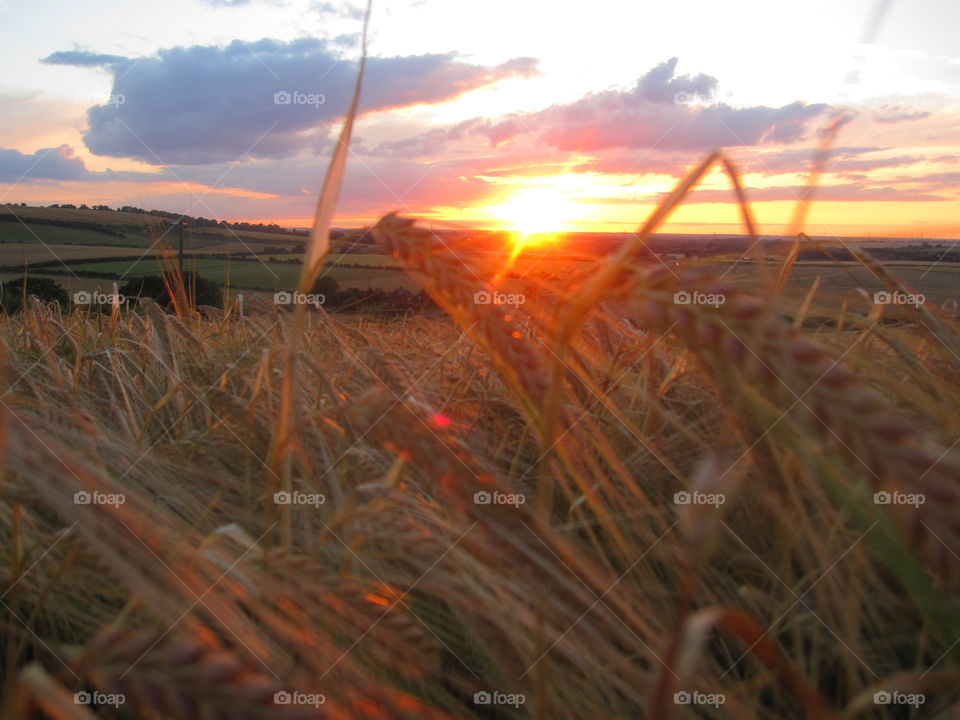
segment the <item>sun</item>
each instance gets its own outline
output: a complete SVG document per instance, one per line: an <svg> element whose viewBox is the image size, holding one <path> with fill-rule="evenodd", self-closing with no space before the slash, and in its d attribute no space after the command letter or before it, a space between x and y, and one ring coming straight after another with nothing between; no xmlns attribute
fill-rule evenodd
<svg viewBox="0 0 960 720"><path fill-rule="evenodd" d="M527 246L548 244L558 231L565 229L569 222L579 215L577 207L562 194L554 190L543 188L532 188L517 191L506 201L490 208L491 215L514 233L511 261Z"/></svg>

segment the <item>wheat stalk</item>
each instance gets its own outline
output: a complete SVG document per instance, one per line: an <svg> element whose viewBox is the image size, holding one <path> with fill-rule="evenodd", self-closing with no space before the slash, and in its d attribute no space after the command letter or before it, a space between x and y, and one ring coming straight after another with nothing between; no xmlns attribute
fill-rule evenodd
<svg viewBox="0 0 960 720"><path fill-rule="evenodd" d="M764 300L738 292L728 285L711 281L708 275L691 271L676 275L664 268L651 268L624 279L613 293L629 302L633 312L656 333L671 333L696 355L732 408L740 405L738 386L730 382L731 375L742 375L770 392L784 395L784 402L806 416L807 423L827 438L837 442L855 457L854 466L866 470L865 475L876 491L895 489L926 495L930 500L915 511L900 509L899 518L910 539L920 548L939 577L959 590L960 568L955 559L960 549L960 528L955 519L960 503L960 462L955 454L909 420L876 391L866 385L826 348L809 340L782 320ZM716 307L676 304L675 293L699 293L725 296L726 302ZM769 427L755 426L756 435L766 434Z"/></svg>
<svg viewBox="0 0 960 720"><path fill-rule="evenodd" d="M400 260L434 299L458 318L491 354L504 378L528 400L528 406L536 417L547 395L546 366L541 355L525 336L519 310L511 310L497 304L478 304L475 300L476 293L496 289L490 284L482 281L462 259L455 256L443 242L430 230L415 225L413 220L387 214L371 231L377 243L394 257Z"/></svg>

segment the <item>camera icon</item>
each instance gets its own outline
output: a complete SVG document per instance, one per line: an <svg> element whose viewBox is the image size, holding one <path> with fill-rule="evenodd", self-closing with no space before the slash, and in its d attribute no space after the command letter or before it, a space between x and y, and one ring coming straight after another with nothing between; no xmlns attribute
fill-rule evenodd
<svg viewBox="0 0 960 720"><path fill-rule="evenodd" d="M292 701L292 696L290 692L284 691L278 691L274 693L273 700L274 704L289 705Z"/></svg>
<svg viewBox="0 0 960 720"><path fill-rule="evenodd" d="M691 493L687 491L681 491L675 493L673 499L675 504L682 505L686 505L691 503L692 499Z"/></svg>
<svg viewBox="0 0 960 720"><path fill-rule="evenodd" d="M291 504L292 500L292 496L290 492L286 491L280 491L273 494L274 504L283 505L287 505Z"/></svg>
<svg viewBox="0 0 960 720"><path fill-rule="evenodd" d="M484 705L489 705L492 701L491 694L486 691L479 691L474 694L473 699L475 704Z"/></svg>
<svg viewBox="0 0 960 720"><path fill-rule="evenodd" d="M687 705L691 703L692 698L690 693L686 691L679 691L674 694L674 703L677 704Z"/></svg>
<svg viewBox="0 0 960 720"><path fill-rule="evenodd" d="M486 491L478 491L474 493L474 503L480 505L486 505L490 504L492 500L492 496L490 492Z"/></svg>
<svg viewBox="0 0 960 720"><path fill-rule="evenodd" d="M280 91L273 94L273 100L274 104L279 105L287 105L291 104L292 100L292 94L286 91Z"/></svg>
<svg viewBox="0 0 960 720"><path fill-rule="evenodd" d="M474 294L474 304L490 304L492 301L492 296L490 292L484 291L480 291Z"/></svg>
<svg viewBox="0 0 960 720"><path fill-rule="evenodd" d="M890 492L886 491L879 491L874 494L874 503L881 505L887 505L891 504L892 500L892 496Z"/></svg>
<svg viewBox="0 0 960 720"><path fill-rule="evenodd" d="M81 691L74 694L74 700L75 704L89 705L92 701L92 697L90 693L86 691Z"/></svg>
<svg viewBox="0 0 960 720"><path fill-rule="evenodd" d="M81 305L86 305L91 303L92 299L91 293L87 291L78 291L74 293L74 299L73 297L74 304Z"/></svg>
<svg viewBox="0 0 960 720"><path fill-rule="evenodd" d="M890 693L886 691L879 691L874 693L873 700L875 704L883 705L887 705L891 703L892 697Z"/></svg>
<svg viewBox="0 0 960 720"><path fill-rule="evenodd" d="M86 505L91 504L92 498L91 493L87 491L79 491L74 494L74 503L80 505Z"/></svg>
<svg viewBox="0 0 960 720"><path fill-rule="evenodd" d="M674 294L674 304L680 304L685 305L690 304L692 299L690 293L686 291L680 291Z"/></svg>
<svg viewBox="0 0 960 720"><path fill-rule="evenodd" d="M685 105L692 104L695 100L695 96L685 92L678 92L674 94L673 99L675 104L681 104Z"/></svg>
<svg viewBox="0 0 960 720"><path fill-rule="evenodd" d="M890 304L893 300L891 293L884 291L879 291L874 294L873 300L874 304Z"/></svg>
<svg viewBox="0 0 960 720"><path fill-rule="evenodd" d="M274 294L274 303L279 305L283 305L290 304L293 298L291 293L287 291L279 291Z"/></svg>

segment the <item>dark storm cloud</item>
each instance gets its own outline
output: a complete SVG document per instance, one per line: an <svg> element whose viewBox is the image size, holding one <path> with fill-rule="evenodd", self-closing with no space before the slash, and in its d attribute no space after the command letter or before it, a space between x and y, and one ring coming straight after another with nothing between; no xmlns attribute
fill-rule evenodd
<svg viewBox="0 0 960 720"><path fill-rule="evenodd" d="M317 147L348 104L356 74L356 62L342 59L322 40L306 38L286 43L268 39L252 42L235 41L224 47L197 46L167 48L150 57L135 59L77 51L54 53L44 60L51 64L105 67L114 77L110 104L90 107L84 142L97 155L138 159L153 164L201 164L232 161L242 157L283 158ZM521 57L492 68L461 62L452 54L368 59L361 112L377 111L423 103L440 103L507 77L530 75L536 71L536 60Z"/></svg>

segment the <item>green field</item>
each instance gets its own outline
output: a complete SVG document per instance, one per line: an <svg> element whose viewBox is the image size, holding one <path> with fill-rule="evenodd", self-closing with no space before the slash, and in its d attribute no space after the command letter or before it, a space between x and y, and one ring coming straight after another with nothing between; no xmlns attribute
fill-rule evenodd
<svg viewBox="0 0 960 720"><path fill-rule="evenodd" d="M30 269L31 274L55 276L64 285L72 272L114 273L126 279L159 273L155 237L169 228L168 220L149 215L78 209L0 206L0 212L14 212L18 217L99 224L128 234L124 239L90 229L61 227L28 222L0 222L0 266L19 266L63 260L70 268L60 264ZM297 256L270 252L267 248L289 248L301 240L291 236L243 231L237 235L224 227L185 232L185 255L205 253L223 254L223 258L189 258L187 267L218 284L241 288L283 289L296 286L301 266L283 261ZM854 308L864 308L869 301L867 296L883 288L867 269L857 263L812 261L796 263L784 295L793 303L801 300L819 276L821 284L811 311L818 314L838 311L846 298ZM345 288L419 289L406 274L385 269L399 265L390 255L374 252L329 254L328 263L369 266L364 268L328 267L327 272ZM892 261L885 266L904 283L937 304L960 302L960 266L944 263L931 267L928 263ZM563 288L594 269L596 262L562 259L546 253L523 253L505 274L518 286L534 279ZM755 282L761 269L751 262L733 263L733 254L690 262L667 260L668 265L702 265L736 285ZM470 250L470 261L478 276L491 278L503 272L503 254L489 251L477 252ZM179 237L168 231L164 244L171 248ZM262 261L241 259L252 252L260 256ZM87 289L87 280L73 279L71 284L83 283L82 289ZM332 243L335 249L344 248L343 240ZM109 281L93 279L95 288ZM126 256L132 260L99 260ZM18 277L23 273L9 273L8 278Z"/></svg>
<svg viewBox="0 0 960 720"><path fill-rule="evenodd" d="M128 256L134 258L140 257L144 252L145 248L111 247L83 245L41 244L33 241L33 243L6 243L0 244L0 265L6 266L19 265L25 262L29 264L60 260L67 261L87 259L94 259L106 256Z"/></svg>
<svg viewBox="0 0 960 720"><path fill-rule="evenodd" d="M72 244L102 246L148 246L148 240L145 234L140 233L126 232L127 237L118 237L87 229L62 227L30 223L2 222L0 226L0 243Z"/></svg>
<svg viewBox="0 0 960 720"><path fill-rule="evenodd" d="M122 230L127 237L118 237L88 229L64 227L31 223L0 222L0 253L4 244L64 244L98 246L108 249L118 246L150 247L164 230L155 230L151 237L146 230ZM213 252L233 253L260 252L269 247L290 247L294 240L262 233L242 233L232 236L226 229L210 228L200 232L185 232L184 248ZM178 239L175 233L167 233L164 243L174 246Z"/></svg>
<svg viewBox="0 0 960 720"><path fill-rule="evenodd" d="M858 263L796 263L784 293L791 303L802 299L819 276L821 283L813 304L814 311L839 311L845 297L849 298L852 308L863 309L869 301L858 291L863 290L872 297L873 293L884 289L883 285L864 267ZM960 302L960 269L954 264L941 264L931 268L929 263L894 263L885 264L886 268L910 289L925 296L926 300L942 305ZM758 268L750 263L741 263L731 270L732 264L725 263L713 266L733 284L747 286L757 278Z"/></svg>
<svg viewBox="0 0 960 720"><path fill-rule="evenodd" d="M134 213L127 213L86 209L51 208L32 206L22 207L16 206L11 208L0 204L0 212L11 212L22 219L35 218L63 221L93 222L119 229L128 228L143 228L148 225L154 225L159 226L165 223L161 217Z"/></svg>
<svg viewBox="0 0 960 720"><path fill-rule="evenodd" d="M204 259L188 259L186 269L197 271L201 276L221 285L226 285L228 276L232 287L285 289L295 287L299 279L301 265L271 262ZM388 270L328 267L326 274L336 279L343 288L352 287L387 289L402 287L412 290L419 289L406 274ZM154 257L146 257L132 263L124 260L72 263L69 267L75 271L89 271L118 274L125 281L132 278L160 274L160 265Z"/></svg>
<svg viewBox="0 0 960 720"><path fill-rule="evenodd" d="M331 253L327 255L327 261L331 263L356 264L372 266L387 266L400 267L401 263L389 255L383 254L368 254L370 253L344 254Z"/></svg>
<svg viewBox="0 0 960 720"><path fill-rule="evenodd" d="M143 214L108 211L35 207L10 207L0 204L0 213L12 214L24 221L0 222L0 243L51 243L112 246L116 245L147 246L160 234L169 229L170 221L164 218ZM236 231L220 227L207 227L195 230L187 230L185 234L186 248L211 249L216 252L242 252L246 250L259 251L266 247L289 247L306 239L292 235L253 231ZM94 223L123 233L128 237L122 238L84 228L62 227L31 222L31 219L64 222ZM168 233L169 240L176 242L177 238L174 233Z"/></svg>

